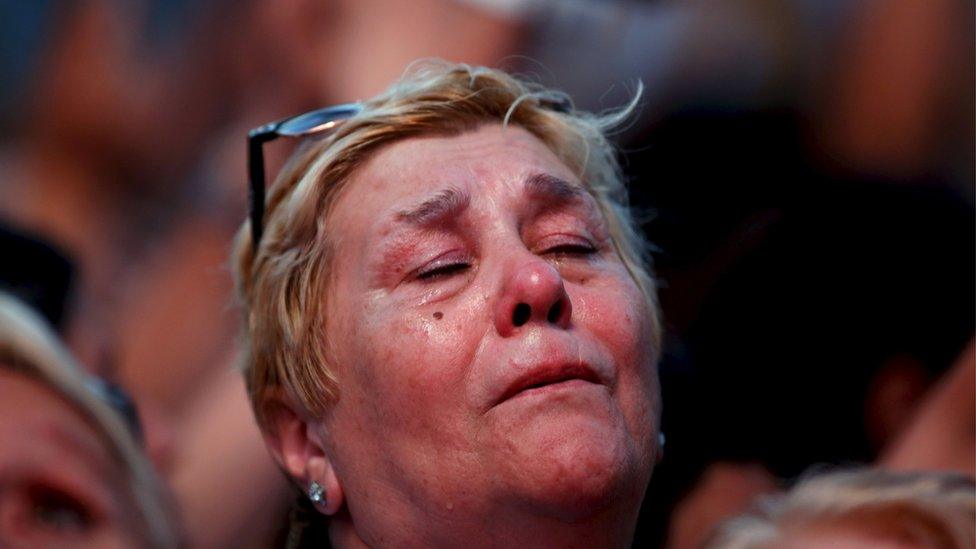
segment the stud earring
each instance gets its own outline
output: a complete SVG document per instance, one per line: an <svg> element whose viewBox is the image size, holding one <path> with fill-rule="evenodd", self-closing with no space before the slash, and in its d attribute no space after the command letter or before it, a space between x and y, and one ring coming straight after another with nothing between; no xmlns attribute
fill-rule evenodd
<svg viewBox="0 0 976 549"><path fill-rule="evenodd" d="M317 481L312 481L309 486L307 495L309 499L313 504L318 505L324 504L326 501L326 495L325 490Z"/></svg>
<svg viewBox="0 0 976 549"><path fill-rule="evenodd" d="M658 438L659 447L662 449L664 448L666 441L665 435L663 432L659 433Z"/></svg>

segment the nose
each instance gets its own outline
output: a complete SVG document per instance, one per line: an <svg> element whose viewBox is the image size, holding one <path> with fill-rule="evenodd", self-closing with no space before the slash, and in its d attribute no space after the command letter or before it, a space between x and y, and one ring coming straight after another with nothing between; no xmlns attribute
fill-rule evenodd
<svg viewBox="0 0 976 549"><path fill-rule="evenodd" d="M502 291L494 312L494 319L497 331L503 337L509 337L518 333L520 329L534 322L544 323L564 330L569 326L572 314L572 305L564 286L562 277L554 266L538 258L534 258L514 266L506 275L502 284Z"/></svg>

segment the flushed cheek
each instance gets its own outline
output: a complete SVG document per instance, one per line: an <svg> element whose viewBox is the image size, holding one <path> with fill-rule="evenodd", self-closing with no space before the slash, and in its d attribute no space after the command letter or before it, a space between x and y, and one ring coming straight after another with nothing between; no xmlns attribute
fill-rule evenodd
<svg viewBox="0 0 976 549"><path fill-rule="evenodd" d="M642 355L651 355L649 314L644 305L642 294L632 285L614 279L596 281L572 295L574 320L576 324L585 327L606 343L618 360L624 360L622 365L639 363Z"/></svg>
<svg viewBox="0 0 976 549"><path fill-rule="evenodd" d="M651 317L642 295L635 285L618 279L592 285L574 296L574 316L579 324L586 327L599 343L605 347L613 358L617 371L616 395L632 431L639 430L651 420L656 424L656 419L652 415L657 405L658 395L656 371L654 367L655 353L651 343Z"/></svg>

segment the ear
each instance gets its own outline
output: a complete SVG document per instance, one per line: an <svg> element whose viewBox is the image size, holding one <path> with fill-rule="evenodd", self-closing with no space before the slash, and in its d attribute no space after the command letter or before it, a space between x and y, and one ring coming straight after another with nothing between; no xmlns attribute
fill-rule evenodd
<svg viewBox="0 0 976 549"><path fill-rule="evenodd" d="M263 432L266 444L275 460L295 484L307 495L309 487L314 480L325 490L325 501L314 506L325 515L332 515L339 511L344 501L343 490L324 443L320 421L308 417L282 392L268 398L265 405L267 424Z"/></svg>

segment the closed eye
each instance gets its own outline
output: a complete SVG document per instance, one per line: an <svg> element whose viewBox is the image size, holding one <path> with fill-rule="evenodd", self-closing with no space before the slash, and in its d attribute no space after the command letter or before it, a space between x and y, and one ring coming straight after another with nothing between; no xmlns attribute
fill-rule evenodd
<svg viewBox="0 0 976 549"><path fill-rule="evenodd" d="M47 534L56 535L79 535L90 531L96 526L97 516L93 506L82 499L73 495L67 491L44 484L29 485L22 494L23 498L20 502L23 507L22 511L27 519L25 526Z"/></svg>
<svg viewBox="0 0 976 549"><path fill-rule="evenodd" d="M90 529L94 521L92 514L89 510L87 505L65 492L44 488L38 488L32 491L34 517L37 523L45 528L62 532L81 532Z"/></svg>
<svg viewBox="0 0 976 549"><path fill-rule="evenodd" d="M598 249L589 243L579 242L561 244L545 249L543 253L549 255L560 257L579 256L587 256L596 253Z"/></svg>
<svg viewBox="0 0 976 549"><path fill-rule="evenodd" d="M453 262L445 264L438 264L425 268L418 272L415 278L425 282L430 282L464 272L471 266L466 262Z"/></svg>

